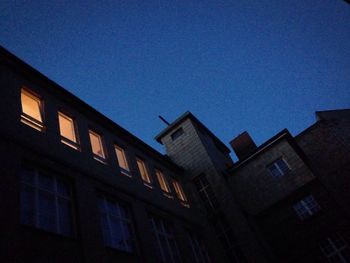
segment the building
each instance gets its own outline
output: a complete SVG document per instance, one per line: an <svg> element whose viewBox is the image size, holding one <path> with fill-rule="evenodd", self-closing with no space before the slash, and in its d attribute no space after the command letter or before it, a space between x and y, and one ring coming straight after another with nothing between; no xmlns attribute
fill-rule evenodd
<svg viewBox="0 0 350 263"><path fill-rule="evenodd" d="M347 258L349 237L349 152L349 110L316 113L320 120L294 138L286 129L258 147L245 132L230 143L240 159L235 164L230 156L230 149L190 112L186 112L157 135L156 140L164 146L167 154L163 155L1 47L0 52L1 114L2 118L0 148L2 163L0 170L0 253L0 262L185 262L328 262L350 262Z"/></svg>

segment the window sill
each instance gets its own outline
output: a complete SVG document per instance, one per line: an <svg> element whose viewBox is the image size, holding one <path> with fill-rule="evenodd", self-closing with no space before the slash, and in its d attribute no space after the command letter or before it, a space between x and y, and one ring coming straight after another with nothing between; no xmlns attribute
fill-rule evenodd
<svg viewBox="0 0 350 263"><path fill-rule="evenodd" d="M45 127L42 123L31 118L26 116L27 115L22 114L21 117L20 121L24 124L25 124L30 127L38 131L43 132L47 129Z"/></svg>
<svg viewBox="0 0 350 263"><path fill-rule="evenodd" d="M190 206L188 202L180 201L180 204L185 207L188 208L190 208Z"/></svg>
<svg viewBox="0 0 350 263"><path fill-rule="evenodd" d="M129 256L136 256L136 252L134 251L128 251L113 247L106 245L105 244L105 248L109 251L113 252L114 253L122 253Z"/></svg>
<svg viewBox="0 0 350 263"><path fill-rule="evenodd" d="M78 241L76 234L73 233L73 234L69 236L67 235L54 232L40 228L34 226L21 223L20 222L20 227L24 230L32 232L43 236L43 238L47 238L48 235L53 237L56 238L60 238L65 240Z"/></svg>
<svg viewBox="0 0 350 263"><path fill-rule="evenodd" d="M150 183L146 182L143 182L144 185L150 189L153 189L153 187Z"/></svg>
<svg viewBox="0 0 350 263"><path fill-rule="evenodd" d="M163 191L163 195L168 198L170 199L174 199L174 196L168 193Z"/></svg>
<svg viewBox="0 0 350 263"><path fill-rule="evenodd" d="M80 147L79 144L73 142L63 137L61 137L61 143L62 143L67 146L77 151L80 151Z"/></svg>
<svg viewBox="0 0 350 263"><path fill-rule="evenodd" d="M97 161L102 164L106 165L107 164L107 160L99 156L95 155L93 155L93 159Z"/></svg>

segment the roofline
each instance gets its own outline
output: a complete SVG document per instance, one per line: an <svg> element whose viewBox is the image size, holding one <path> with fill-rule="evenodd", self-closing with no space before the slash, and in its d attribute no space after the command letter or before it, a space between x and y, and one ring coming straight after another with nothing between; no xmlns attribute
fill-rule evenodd
<svg viewBox="0 0 350 263"><path fill-rule="evenodd" d="M256 149L253 153L246 158L235 163L233 167L229 170L231 171L235 170L244 165L252 159L254 158L269 147L282 139L286 137L292 137L288 129L284 129L278 133L262 144L258 147Z"/></svg>
<svg viewBox="0 0 350 263"><path fill-rule="evenodd" d="M155 136L155 140L161 144L162 144L161 139L163 137L169 133L170 133L172 129L181 124L187 118L192 120L193 121L208 133L213 139L226 153L230 153L231 152L229 148L215 135L200 121L189 111L187 111L184 113L179 117L175 120L168 126L164 129L157 135Z"/></svg>
<svg viewBox="0 0 350 263"><path fill-rule="evenodd" d="M141 147L140 146L150 153L156 158L158 158L165 162L167 165L171 166L179 171L183 171L183 168L174 163L165 156L137 137L107 117L85 102L43 74L22 60L0 45L0 55L6 58L15 63L14 66L18 66L27 73L29 73L49 84L53 91L70 99L70 103L74 103L84 108L88 111L92 112L101 122L107 125L107 129L115 130L125 136L130 138L129 142L137 147Z"/></svg>

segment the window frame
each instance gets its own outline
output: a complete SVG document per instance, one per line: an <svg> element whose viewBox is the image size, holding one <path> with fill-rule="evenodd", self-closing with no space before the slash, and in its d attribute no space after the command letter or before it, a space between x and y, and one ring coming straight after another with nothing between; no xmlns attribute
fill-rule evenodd
<svg viewBox="0 0 350 263"><path fill-rule="evenodd" d="M267 168L269 172L271 175L272 176L276 178L282 177L289 173L289 172L291 169L288 163L285 159L286 158L281 157L279 158L278 158L268 165L267 164ZM287 169L283 169L279 163L277 163L281 161L283 161L284 164ZM278 171L278 174L275 174L272 170L274 169Z"/></svg>
<svg viewBox="0 0 350 263"><path fill-rule="evenodd" d="M121 174L125 175L129 177L133 177L132 176L128 159L125 148L122 147L117 144L114 144L114 148L117 160L117 164L118 164ZM127 169L126 169L120 165L120 161L118 155L117 150L121 150L120 151L122 154L122 156L127 167Z"/></svg>
<svg viewBox="0 0 350 263"><path fill-rule="evenodd" d="M199 238L199 236L193 232L188 230L187 231L187 238L191 248L193 257L195 259L195 263L211 263L211 259L210 258L206 247L204 243L203 239Z"/></svg>
<svg viewBox="0 0 350 263"><path fill-rule="evenodd" d="M139 173L143 182L143 184L151 189L153 189L152 182L153 184L153 182L150 175L149 170L148 171L146 163L143 158L137 157L136 156L136 161ZM145 178L143 175L142 171L141 171L139 163L143 164L142 165L141 167L144 169L142 169L145 173L144 172ZM146 179L148 180L145 180Z"/></svg>
<svg viewBox="0 0 350 263"><path fill-rule="evenodd" d="M172 141L174 141L180 137L184 134L184 129L181 127L180 127L177 129L172 133L171 132L170 138L171 136Z"/></svg>
<svg viewBox="0 0 350 263"><path fill-rule="evenodd" d="M175 198L172 195L170 186L168 181L166 177L162 171L161 169L155 168L155 172L157 179L158 183L163 194L164 195L169 198L171 199Z"/></svg>
<svg viewBox="0 0 350 263"><path fill-rule="evenodd" d="M161 262L166 262L166 252L170 257L170 263L179 263L183 262L182 258L177 242L175 235L174 228L172 224L166 220L158 216L150 215L149 219L151 226L151 230L156 241L157 248L159 252L158 254L161 258ZM171 250L175 247L175 251Z"/></svg>
<svg viewBox="0 0 350 263"><path fill-rule="evenodd" d="M188 200L186 195L181 184L177 179L173 178L172 177L172 182L177 198L180 200L181 204L185 206L185 207L189 207Z"/></svg>
<svg viewBox="0 0 350 263"><path fill-rule="evenodd" d="M91 149L92 154L94 159L98 161L103 164L106 164L107 162L107 152L104 144L103 135L98 132L94 130L89 128L88 130L90 143ZM99 144L101 148L101 151L103 156L97 155L99 154L94 153L94 151L90 134L95 135L99 140Z"/></svg>
<svg viewBox="0 0 350 263"><path fill-rule="evenodd" d="M43 133L46 129L45 125L44 102L43 97L38 94L34 92L26 87L22 87L20 93L21 112L21 116L20 121L25 124ZM41 121L24 112L22 98L22 93L26 95L28 97L34 100L38 103L39 107L39 112L41 119Z"/></svg>
<svg viewBox="0 0 350 263"><path fill-rule="evenodd" d="M73 116L65 113L67 112L60 110L57 112L59 129L60 137L60 141L64 144L76 150L80 151L80 143L78 131L76 123L75 118L71 117ZM73 129L74 136L76 141L73 141L66 137L61 134L61 130L60 117L71 121Z"/></svg>
<svg viewBox="0 0 350 263"><path fill-rule="evenodd" d="M22 218L24 211L23 205L21 199L20 207L20 220L21 224L52 233L68 237L76 237L76 232L75 215L73 189L73 185L68 180L60 178L57 175L48 173L26 165L21 167L19 179L21 188L20 191L21 198L25 187L27 189L31 188L31 191L34 191L34 206L32 207L34 220L33 224L22 221L25 220ZM54 209L55 213L54 222L54 230L44 228L41 224L39 220L40 214L39 204L40 200L40 193L44 193L49 196L53 197L54 201ZM71 233L67 234L62 232L61 225L61 219L59 209L59 202L64 200L69 202L70 212L69 222L71 230ZM39 177L41 175L48 177L52 180L54 190L44 188L40 186ZM22 174L24 170L31 172L34 180L31 184L23 180L23 176ZM58 192L58 182L65 184L68 188L68 192L67 196L63 195L62 193Z"/></svg>
<svg viewBox="0 0 350 263"><path fill-rule="evenodd" d="M320 243L319 247L322 252L329 262L335 262L336 256L340 260L339 263L345 263L349 262L350 258L350 251L348 244L344 238L340 235L339 234L335 234L332 236L328 237ZM344 254L348 257L345 257L343 253L344 251L348 254ZM331 249L332 250L328 251L327 247ZM341 243L342 245L338 244Z"/></svg>
<svg viewBox="0 0 350 263"><path fill-rule="evenodd" d="M135 228L130 206L122 201L114 198L110 198L108 195L100 194L98 196L98 201L100 221L100 225L102 233L104 245L107 247L128 253L137 253L137 241ZM124 249L113 245L112 237L113 233L111 218L117 219L120 230L122 234L122 240L124 245ZM102 219L103 216L106 216L107 224L107 229L111 243L108 243L107 239L104 234ZM127 226L129 232L131 244L128 246L130 246L128 250L127 237L124 227ZM116 211L118 211L117 214L111 213L109 205L113 205L117 207ZM121 213L121 208L123 208L126 214ZM101 206L101 200L103 203L103 209Z"/></svg>
<svg viewBox="0 0 350 263"><path fill-rule="evenodd" d="M205 174L200 174L192 180L193 183L202 202L202 204L205 208L207 212L207 213L211 213L216 212L219 210L219 203L217 198Z"/></svg>
<svg viewBox="0 0 350 263"><path fill-rule="evenodd" d="M317 201L312 194L305 196L297 202L293 204L293 208L300 220L304 221L306 219L314 215L320 211L321 209L321 207Z"/></svg>

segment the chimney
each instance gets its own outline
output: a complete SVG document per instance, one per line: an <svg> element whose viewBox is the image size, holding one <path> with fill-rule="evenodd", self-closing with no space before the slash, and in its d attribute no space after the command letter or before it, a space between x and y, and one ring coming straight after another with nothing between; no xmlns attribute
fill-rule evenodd
<svg viewBox="0 0 350 263"><path fill-rule="evenodd" d="M248 133L246 131L239 135L230 142L230 144L233 149L235 153L239 159L240 160L247 158L248 156L254 152L257 147L256 145Z"/></svg>

